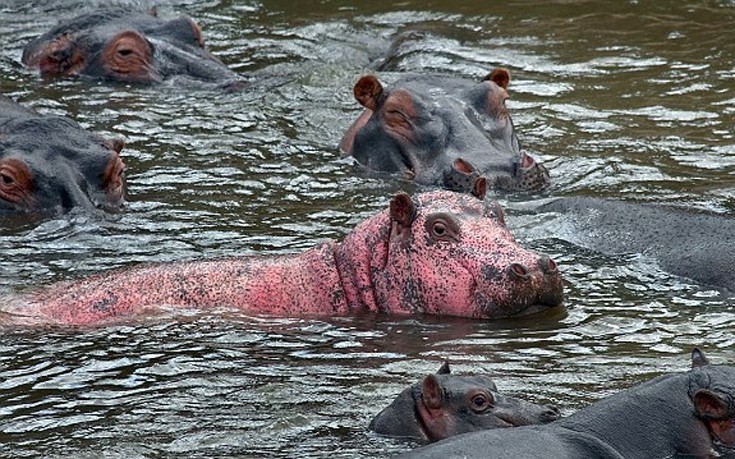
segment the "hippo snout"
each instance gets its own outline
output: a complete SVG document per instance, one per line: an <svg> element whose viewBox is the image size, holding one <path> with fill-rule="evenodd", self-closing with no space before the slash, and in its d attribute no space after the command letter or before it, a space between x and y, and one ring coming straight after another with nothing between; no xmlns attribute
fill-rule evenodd
<svg viewBox="0 0 735 459"><path fill-rule="evenodd" d="M482 276L487 283L506 292L503 299L492 302L485 302L482 308L484 317L496 318L521 316L530 314L561 305L563 301L563 281L556 262L546 255L527 254L501 267L485 266L482 271Z"/></svg>
<svg viewBox="0 0 735 459"><path fill-rule="evenodd" d="M560 411L556 406L552 405L545 405L546 410L540 414L540 423L549 423L554 421L562 417Z"/></svg>

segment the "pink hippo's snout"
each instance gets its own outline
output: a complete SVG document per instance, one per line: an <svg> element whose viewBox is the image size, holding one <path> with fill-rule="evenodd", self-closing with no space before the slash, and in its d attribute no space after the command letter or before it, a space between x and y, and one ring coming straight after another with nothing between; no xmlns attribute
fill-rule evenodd
<svg viewBox="0 0 735 459"><path fill-rule="evenodd" d="M561 305L563 301L563 287L562 278L555 261L548 256L536 254L532 252L524 251L519 261L512 261L503 270L491 264L486 265L482 270L482 279L478 280L477 303L482 315L489 318L513 317L530 314L544 309Z"/></svg>

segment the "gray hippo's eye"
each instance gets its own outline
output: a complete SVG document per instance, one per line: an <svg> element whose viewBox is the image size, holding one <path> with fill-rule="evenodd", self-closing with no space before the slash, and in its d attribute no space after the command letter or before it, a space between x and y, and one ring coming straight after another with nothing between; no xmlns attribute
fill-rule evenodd
<svg viewBox="0 0 735 459"><path fill-rule="evenodd" d="M477 413L481 413L485 411L492 406L492 399L488 394L482 393L477 393L471 397L470 402L470 409Z"/></svg>

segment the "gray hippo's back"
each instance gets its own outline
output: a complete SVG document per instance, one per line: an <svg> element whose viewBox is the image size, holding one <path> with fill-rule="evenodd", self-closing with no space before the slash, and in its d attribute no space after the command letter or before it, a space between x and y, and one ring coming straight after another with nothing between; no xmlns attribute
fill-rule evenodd
<svg viewBox="0 0 735 459"><path fill-rule="evenodd" d="M658 204L638 203L586 197L570 197L555 200L538 208L540 213L559 213L565 224L572 227L574 234L574 243L586 248L609 254L640 253L652 258L666 271L701 283L735 292L735 272L732 268L735 264L735 219L721 214Z"/></svg>

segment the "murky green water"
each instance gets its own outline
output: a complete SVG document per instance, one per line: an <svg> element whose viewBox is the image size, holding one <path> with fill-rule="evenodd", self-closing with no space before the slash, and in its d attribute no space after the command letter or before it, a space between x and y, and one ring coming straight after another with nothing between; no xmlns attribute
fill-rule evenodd
<svg viewBox="0 0 735 459"><path fill-rule="evenodd" d="M380 317L338 318L329 321L241 316L231 312L170 318L92 330L3 329L0 339L0 457L218 457L383 458L413 445L366 433L367 422L401 389L450 358L456 371L488 371L504 391L560 406L564 414L662 372L685 369L690 348L700 345L716 363L735 362L733 299L664 273L646 255L605 256L563 242L564 224L538 232L545 219L524 211L530 202L551 196L592 195L687 205L731 214L735 208L735 43L731 35L735 6L732 2L476 1L179 1L158 3L163 17L186 13L199 20L210 49L238 72L260 73L266 83L240 95L166 87L139 88L68 80L42 81L19 64L23 44L56 22L88 8L94 2L6 0L0 5L0 86L2 92L39 111L69 116L89 129L126 140L123 156L129 167L130 205L125 213L107 219L76 213L35 226L6 224L0 232L0 293L132 264L238 254L291 252L310 247L319 239L343 237L358 221L384 207L394 192L408 185L355 174L349 161L340 158L336 145L361 108L352 99L352 86L396 31L412 27L433 32L425 47L399 61L394 72L380 74L388 83L402 72L440 71L476 79L500 64L512 70L510 109L524 147L546 162L555 185L542 195L499 195L518 240L557 259L566 279L568 315L496 323Z"/></svg>

